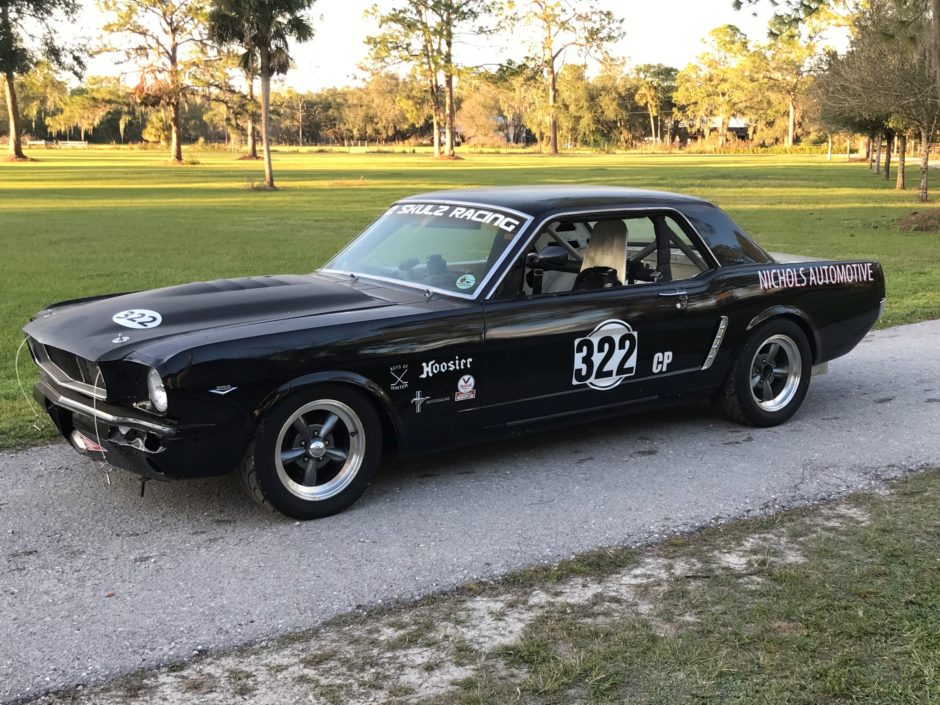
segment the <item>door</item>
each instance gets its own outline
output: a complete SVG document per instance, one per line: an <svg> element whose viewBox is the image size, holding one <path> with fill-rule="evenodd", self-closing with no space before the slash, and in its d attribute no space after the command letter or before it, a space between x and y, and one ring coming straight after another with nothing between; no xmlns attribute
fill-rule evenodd
<svg viewBox="0 0 940 705"><path fill-rule="evenodd" d="M702 384L702 369L722 321L709 285L715 275L697 246L672 218L659 213L646 212L622 217L629 233L626 251L617 262L590 255L592 241L609 259L610 243L587 238L587 252L574 248L591 270L616 264L611 286L583 289L586 280L593 287L604 281L582 267L576 279L560 283L562 290L532 291L531 282L547 278L524 273L519 294L500 290L484 307L484 352L487 386L483 401L487 425L523 423L586 410L600 410L693 390ZM611 228L599 226L601 215L587 216L574 224L598 234ZM547 226L565 239L573 224L563 219ZM531 249L538 250L552 235L536 238Z"/></svg>

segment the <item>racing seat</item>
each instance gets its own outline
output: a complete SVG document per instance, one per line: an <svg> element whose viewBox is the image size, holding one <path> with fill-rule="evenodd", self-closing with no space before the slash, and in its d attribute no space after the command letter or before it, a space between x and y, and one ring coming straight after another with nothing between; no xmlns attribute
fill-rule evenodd
<svg viewBox="0 0 940 705"><path fill-rule="evenodd" d="M582 264L581 270L574 282L572 291L583 291L622 285L622 280L625 273L627 250L627 228L622 219L600 220L595 225Z"/></svg>

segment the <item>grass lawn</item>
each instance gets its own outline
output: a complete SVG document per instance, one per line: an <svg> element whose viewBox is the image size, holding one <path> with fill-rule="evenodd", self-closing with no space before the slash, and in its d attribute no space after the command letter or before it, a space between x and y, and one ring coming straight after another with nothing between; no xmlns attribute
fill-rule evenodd
<svg viewBox="0 0 940 705"><path fill-rule="evenodd" d="M887 271L889 305L882 326L940 316L940 234L902 232L894 226L897 219L917 209L914 192L898 193L860 165L810 156L573 155L553 159L537 155L469 155L459 162L435 161L424 155L377 154L277 153L274 163L281 190L271 193L247 188L261 179L261 163L237 161L226 152L188 153L199 164L169 168L162 152L92 149L85 151L32 150L39 161L22 164L0 163L0 360L0 447L10 447L52 437L49 423L32 428L29 407L18 391L13 362L27 317L48 303L92 294L143 289L199 279L313 270L397 197L424 190L451 187L530 183L585 183L622 185L689 192L717 202L768 249L832 258L877 258ZM20 360L27 390L33 378L30 360Z"/></svg>
<svg viewBox="0 0 940 705"><path fill-rule="evenodd" d="M106 685L39 698L35 705L135 705L254 701L338 705L389 703L432 705L568 705L589 703L767 705L923 705L940 702L940 566L936 550L940 537L940 471L896 481L889 488L766 518L734 522L640 550L604 549L555 565L521 572L492 584L470 584L450 595L432 596L415 605L402 605L341 617L317 630L128 676Z"/></svg>

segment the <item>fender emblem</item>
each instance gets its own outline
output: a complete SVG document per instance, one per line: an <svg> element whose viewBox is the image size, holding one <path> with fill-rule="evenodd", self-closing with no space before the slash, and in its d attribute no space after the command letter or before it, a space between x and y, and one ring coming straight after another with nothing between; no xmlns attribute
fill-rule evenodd
<svg viewBox="0 0 940 705"><path fill-rule="evenodd" d="M237 387L230 385L223 385L210 389L209 392L220 395L225 395L237 389Z"/></svg>

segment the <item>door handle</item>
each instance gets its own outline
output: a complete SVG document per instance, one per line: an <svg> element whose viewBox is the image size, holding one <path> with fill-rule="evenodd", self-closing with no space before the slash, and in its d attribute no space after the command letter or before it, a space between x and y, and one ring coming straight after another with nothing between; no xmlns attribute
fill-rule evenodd
<svg viewBox="0 0 940 705"><path fill-rule="evenodd" d="M659 292L659 296L664 297L676 298L676 309L682 309L688 303L688 294L686 290L676 289L678 290L671 291Z"/></svg>

